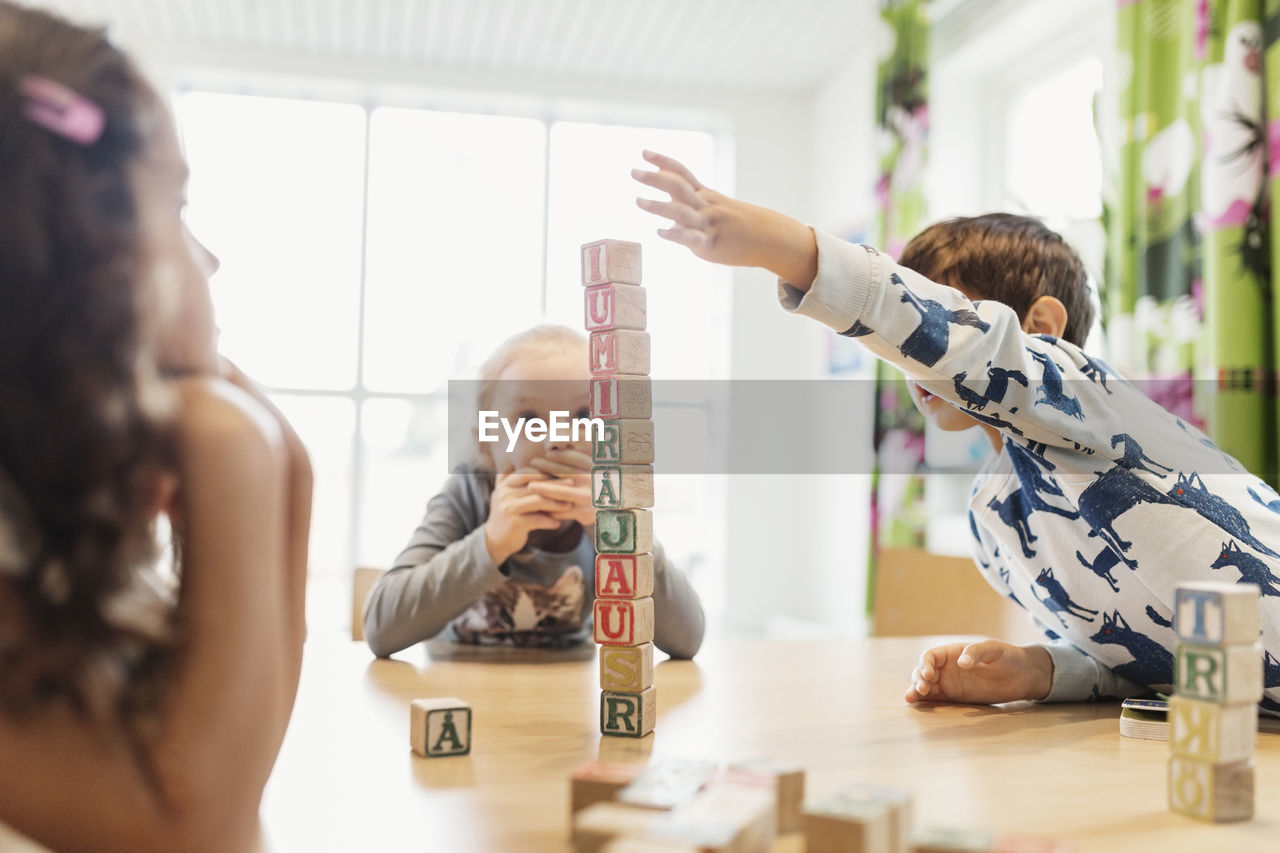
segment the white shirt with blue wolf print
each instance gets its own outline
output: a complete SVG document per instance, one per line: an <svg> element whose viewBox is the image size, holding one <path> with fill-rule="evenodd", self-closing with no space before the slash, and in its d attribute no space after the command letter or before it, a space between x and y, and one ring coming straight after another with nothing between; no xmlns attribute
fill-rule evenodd
<svg viewBox="0 0 1280 853"><path fill-rule="evenodd" d="M1280 715L1280 497L1193 427L1160 407L1098 360L1067 341L1024 333L1012 308L993 301L972 302L955 289L929 281L874 250L817 231L818 277L806 293L779 281L782 307L818 320L861 343L931 392L1002 432L1004 449L991 457L975 479L968 504L976 564L993 587L1025 608L1048 637L1055 668L1049 702L1125 696L1170 689L1177 638L1171 626L1175 587L1186 580L1252 582L1261 588L1261 639L1265 654L1264 710Z"/></svg>

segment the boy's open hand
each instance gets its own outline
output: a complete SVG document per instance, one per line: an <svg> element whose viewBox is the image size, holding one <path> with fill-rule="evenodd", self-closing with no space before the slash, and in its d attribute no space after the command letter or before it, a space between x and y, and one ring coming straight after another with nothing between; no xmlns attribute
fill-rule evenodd
<svg viewBox="0 0 1280 853"><path fill-rule="evenodd" d="M595 511L592 501L590 472L592 463L590 456L579 451L568 449L552 449L544 456L535 458L530 464L536 469L556 479L535 480L529 483L529 490L539 495L565 503L567 508L552 513L552 517L561 520L575 520L588 529L594 525Z"/></svg>
<svg viewBox="0 0 1280 853"><path fill-rule="evenodd" d="M1041 645L1019 646L997 640L986 640L969 643L961 642L926 649L911 676L911 685L904 698L908 703L927 702L948 702L978 704L991 704L1014 701L1042 699L1048 695L1052 681L1053 664L1049 654Z"/></svg>
<svg viewBox="0 0 1280 853"><path fill-rule="evenodd" d="M631 173L635 180L667 194L669 201L637 198L637 204L641 209L672 221L671 227L657 229L659 236L685 246L699 257L713 262L736 266L756 266L770 270L799 289L807 290L817 273L817 251L815 237L808 226L778 212L730 198L705 186L680 161L652 151L644 151L643 158L657 167L657 171L633 169Z"/></svg>
<svg viewBox="0 0 1280 853"><path fill-rule="evenodd" d="M531 483L547 479L547 475L535 469L527 468L516 471L509 470L498 474L491 500L489 516L484 525L485 542L491 558L498 566L526 546L530 532L537 530L556 530L562 521L552 514L562 512L569 508L568 503L538 494L530 489Z"/></svg>

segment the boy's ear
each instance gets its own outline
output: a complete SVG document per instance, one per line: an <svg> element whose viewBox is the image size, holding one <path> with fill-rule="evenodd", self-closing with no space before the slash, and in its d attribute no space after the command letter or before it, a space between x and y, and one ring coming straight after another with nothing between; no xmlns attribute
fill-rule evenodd
<svg viewBox="0 0 1280 853"><path fill-rule="evenodd" d="M1022 325L1023 331L1032 334L1044 334L1061 337L1067 324L1068 314L1064 305L1058 298L1045 294L1034 301L1023 320Z"/></svg>

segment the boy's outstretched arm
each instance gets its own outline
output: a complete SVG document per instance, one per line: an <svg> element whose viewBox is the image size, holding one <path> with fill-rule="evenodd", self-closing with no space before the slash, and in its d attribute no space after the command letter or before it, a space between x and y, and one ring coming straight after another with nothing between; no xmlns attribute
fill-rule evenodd
<svg viewBox="0 0 1280 853"><path fill-rule="evenodd" d="M659 236L685 246L704 260L735 266L753 266L767 269L802 291L807 290L817 275L818 253L815 235L810 227L779 212L730 198L706 187L682 164L672 158L647 150L643 152L644 159L657 167L657 171L632 169L633 179L668 194L669 201L637 198L640 209L671 220L672 226L658 230Z"/></svg>
<svg viewBox="0 0 1280 853"><path fill-rule="evenodd" d="M928 701L979 704L991 704L1023 700L1041 700L1048 696L1052 686L1054 667L1050 653L1041 645L1019 646L997 640L984 640L976 642L961 642L930 648L923 652L919 663L911 674L911 685L904 698L909 704Z"/></svg>

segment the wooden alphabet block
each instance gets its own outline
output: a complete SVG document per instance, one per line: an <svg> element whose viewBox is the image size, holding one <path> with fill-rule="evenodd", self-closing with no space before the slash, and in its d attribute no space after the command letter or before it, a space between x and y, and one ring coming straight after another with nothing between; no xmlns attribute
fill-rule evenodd
<svg viewBox="0 0 1280 853"><path fill-rule="evenodd" d="M1213 764L1175 756L1169 759L1168 793L1169 809L1175 812L1208 821L1221 822L1249 819L1253 815L1254 799L1254 763L1249 761L1221 764Z"/></svg>
<svg viewBox="0 0 1280 853"><path fill-rule="evenodd" d="M656 720L656 689L651 687L638 694L602 691L600 724L602 734L636 738L643 737L653 731Z"/></svg>
<svg viewBox="0 0 1280 853"><path fill-rule="evenodd" d="M1206 645L1229 645L1252 644L1259 639L1259 591L1254 585L1217 582L1188 582L1179 584L1175 593L1175 629L1180 639Z"/></svg>
<svg viewBox="0 0 1280 853"><path fill-rule="evenodd" d="M618 792L628 784L645 769L641 764L623 764L595 761L591 761L577 767L571 777L571 814L575 814L585 808L597 802L613 800Z"/></svg>
<svg viewBox="0 0 1280 853"><path fill-rule="evenodd" d="M1213 764L1246 761L1255 753L1258 713L1253 703L1230 705L1190 698L1182 695L1173 695L1168 702L1169 739L1172 755Z"/></svg>
<svg viewBox="0 0 1280 853"><path fill-rule="evenodd" d="M609 283L586 287L584 294L584 328L590 332L617 329L644 330L647 324L646 290L642 287Z"/></svg>
<svg viewBox="0 0 1280 853"><path fill-rule="evenodd" d="M653 536L652 513L646 509L621 509L619 510L597 510L594 528L595 538L595 548L598 554L639 554L652 552Z"/></svg>
<svg viewBox="0 0 1280 853"><path fill-rule="evenodd" d="M619 837L613 839L600 849L600 853L704 853L704 848L696 846L662 841L655 841L641 838Z"/></svg>
<svg viewBox="0 0 1280 853"><path fill-rule="evenodd" d="M991 832L979 829L944 827L925 827L915 832L912 841L912 853L989 853L995 838Z"/></svg>
<svg viewBox="0 0 1280 853"><path fill-rule="evenodd" d="M713 762L693 760L668 760L652 762L627 786L617 793L617 801L652 809L669 810L689 801L716 777L717 767Z"/></svg>
<svg viewBox="0 0 1280 853"><path fill-rule="evenodd" d="M662 815L658 812L614 802L597 802L576 813L574 817L572 837L575 853L598 853L611 839L630 836L643 836L648 826Z"/></svg>
<svg viewBox="0 0 1280 853"><path fill-rule="evenodd" d="M597 598L606 598L629 599L650 597L653 591L654 577L653 554L615 555L605 554L597 555L595 565L595 594Z"/></svg>
<svg viewBox="0 0 1280 853"><path fill-rule="evenodd" d="M594 637L596 642L602 645L627 646L637 646L652 642L654 629L654 610L652 597L632 600L612 599L597 600L594 604Z"/></svg>
<svg viewBox="0 0 1280 853"><path fill-rule="evenodd" d="M775 833L776 801L771 788L750 784L744 785L718 781L710 784L692 798L646 828L647 838L681 844L690 844L701 850L717 853L744 853L748 851L767 851L771 849Z"/></svg>
<svg viewBox="0 0 1280 853"><path fill-rule="evenodd" d="M642 280L641 243L610 239L606 239L585 244L581 248L582 285L587 286L608 283L639 285Z"/></svg>
<svg viewBox="0 0 1280 853"><path fill-rule="evenodd" d="M414 699L411 704L411 746L414 752L425 757L443 757L469 754L471 745L471 709L468 703L453 697Z"/></svg>
<svg viewBox="0 0 1280 853"><path fill-rule="evenodd" d="M622 374L645 376L650 372L651 360L651 342L647 332L628 330L593 331L589 340L589 366L592 376L607 376Z"/></svg>
<svg viewBox="0 0 1280 853"><path fill-rule="evenodd" d="M595 466L592 470L592 491L593 505L598 509L642 508L652 507L654 502L654 477L652 465L616 465L612 466Z"/></svg>
<svg viewBox="0 0 1280 853"><path fill-rule="evenodd" d="M649 419L652 415L652 386L650 378L643 375L615 374L611 376L599 376L589 379L590 416L605 419Z"/></svg>
<svg viewBox="0 0 1280 853"><path fill-rule="evenodd" d="M811 852L854 850L886 850L895 853L906 853L911 843L912 823L911 797L905 791L866 785L854 785L846 788L806 812L806 831ZM815 847L815 829L820 843Z"/></svg>
<svg viewBox="0 0 1280 853"><path fill-rule="evenodd" d="M603 421L603 434L597 437L593 433L593 461L597 463L636 464L651 464L654 460L654 425L651 419L616 419Z"/></svg>
<svg viewBox="0 0 1280 853"><path fill-rule="evenodd" d="M773 779L778 802L777 817L777 830L779 834L802 830L804 826L803 806L805 793L805 772L803 768L764 760L735 763L728 768L729 772L740 771L765 775Z"/></svg>
<svg viewBox="0 0 1280 853"><path fill-rule="evenodd" d="M617 692L640 693L653 685L653 643L646 643L636 646L615 646L605 645L600 647L600 687L604 690Z"/></svg>
<svg viewBox="0 0 1280 853"><path fill-rule="evenodd" d="M1181 642L1178 646L1175 662L1175 691L1185 697L1204 699L1224 704L1256 703L1261 697L1263 689L1263 654L1260 644L1217 646Z"/></svg>

